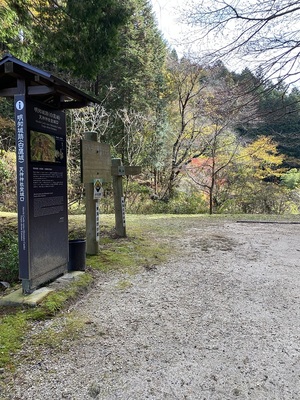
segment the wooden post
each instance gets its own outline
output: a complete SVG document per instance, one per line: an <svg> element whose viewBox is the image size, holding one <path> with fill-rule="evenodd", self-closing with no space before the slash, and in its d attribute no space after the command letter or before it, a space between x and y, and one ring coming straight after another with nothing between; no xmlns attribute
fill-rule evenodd
<svg viewBox="0 0 300 400"><path fill-rule="evenodd" d="M94 197L94 183L85 183L86 210L86 253L90 255L94 255L98 254L99 248L98 243L96 239L96 209ZM93 132L85 132L85 139L91 141L97 141L97 133Z"/></svg>
<svg viewBox="0 0 300 400"><path fill-rule="evenodd" d="M123 184L122 180L123 176L136 175L141 173L141 166L123 166L121 160L122 159L112 159L111 173L113 177L114 204L115 208L115 227L117 235L121 237L126 237L126 231L125 208L125 204L123 190Z"/></svg>
<svg viewBox="0 0 300 400"><path fill-rule="evenodd" d="M114 196L115 218L115 224L116 234L121 237L126 237L125 209L122 178L123 174L117 174L113 176L113 188ZM112 159L112 168L116 167L121 170L122 164L121 159Z"/></svg>

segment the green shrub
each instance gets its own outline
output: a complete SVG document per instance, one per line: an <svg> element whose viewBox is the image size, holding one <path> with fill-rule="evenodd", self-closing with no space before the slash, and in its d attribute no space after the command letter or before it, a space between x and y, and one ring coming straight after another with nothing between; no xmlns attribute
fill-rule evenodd
<svg viewBox="0 0 300 400"><path fill-rule="evenodd" d="M16 158L15 152L4 151L2 149L0 152L1 159L0 160L0 209L3 211L16 211L16 172L15 168Z"/></svg>
<svg viewBox="0 0 300 400"><path fill-rule="evenodd" d="M0 261L0 281L6 281L10 283L14 283L18 281L19 272L18 263L18 242L17 235L10 232L2 232L0 238L0 252L2 255Z"/></svg>
<svg viewBox="0 0 300 400"><path fill-rule="evenodd" d="M147 199L141 208L141 213L148 214L198 214L207 213L208 209L207 204L202 194L198 192L188 194L183 192L177 192L175 196L167 202L159 200L153 200Z"/></svg>
<svg viewBox="0 0 300 400"><path fill-rule="evenodd" d="M238 213L247 214L299 214L300 207L298 190L291 190L281 185L272 184L272 183L261 182L255 186L255 187L249 184L244 186L242 191L238 192L230 198L223 202L221 207L218 210L219 213L234 214Z"/></svg>

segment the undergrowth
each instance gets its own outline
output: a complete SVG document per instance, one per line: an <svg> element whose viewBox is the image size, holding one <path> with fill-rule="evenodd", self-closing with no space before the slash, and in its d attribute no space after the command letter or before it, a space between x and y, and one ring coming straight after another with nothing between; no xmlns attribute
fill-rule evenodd
<svg viewBox="0 0 300 400"><path fill-rule="evenodd" d="M5 281L11 284L17 282L19 273L18 264L18 241L17 234L15 229L10 229L6 227L6 230L0 231L0 254L5 255L0 257L0 281Z"/></svg>

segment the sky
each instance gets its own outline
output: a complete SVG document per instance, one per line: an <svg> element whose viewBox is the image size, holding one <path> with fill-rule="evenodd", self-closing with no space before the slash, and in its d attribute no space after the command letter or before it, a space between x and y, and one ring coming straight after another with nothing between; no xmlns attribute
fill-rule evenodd
<svg viewBox="0 0 300 400"><path fill-rule="evenodd" d="M150 0L158 23L158 26L164 37L167 41L171 48L175 49L179 57L186 55L197 58L203 51L207 50L210 46L208 46L203 39L201 42L192 40L195 36L195 32L196 28L192 28L182 22L182 18L180 18L180 10L187 6L188 0Z"/></svg>
<svg viewBox="0 0 300 400"><path fill-rule="evenodd" d="M212 47L217 43L203 40L200 42L191 40L198 35L196 35L196 28L192 28L180 22L180 9L184 8L188 4L188 0L150 0L158 23L158 26L172 49L174 47L179 57L186 55L189 57L193 57L197 58L208 50L214 48ZM245 63L239 58L232 56L223 61L229 70L240 72L247 66L247 67L251 68L249 60Z"/></svg>
<svg viewBox="0 0 300 400"><path fill-rule="evenodd" d="M181 8L183 4L182 0L150 0L157 19L159 29L160 29L164 37L168 42L170 46L175 48L180 54L181 51L180 40L187 30L186 26L178 21L178 17L180 6Z"/></svg>
<svg viewBox="0 0 300 400"><path fill-rule="evenodd" d="M171 48L175 48L179 57L181 57L186 54L190 55L199 56L209 48L211 49L214 45L214 41L210 42L198 41L192 42L191 40L195 35L195 30L179 22L180 8L184 8L188 4L189 0L150 0L157 19L159 29L160 29ZM254 71L257 67L257 59L253 59L245 58L244 60L238 56L230 55L232 56L223 61L229 70L233 70L240 73L246 66Z"/></svg>
<svg viewBox="0 0 300 400"><path fill-rule="evenodd" d="M191 40L195 35L195 28L192 28L182 22L182 18L180 18L180 10L187 6L188 0L150 0L154 12L158 23L158 26L164 37L167 41L171 48L175 48L179 57L186 55L190 57L193 55L197 57L201 52L201 47L203 51L209 47L207 46L203 40L201 42Z"/></svg>

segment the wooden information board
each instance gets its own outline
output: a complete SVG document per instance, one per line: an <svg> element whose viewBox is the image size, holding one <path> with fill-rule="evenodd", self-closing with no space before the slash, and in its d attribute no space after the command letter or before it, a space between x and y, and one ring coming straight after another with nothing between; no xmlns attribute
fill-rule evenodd
<svg viewBox="0 0 300 400"><path fill-rule="evenodd" d="M81 179L82 183L93 183L95 179L102 179L104 183L112 181L111 170L111 160L110 145L105 143L100 143L95 141L85 140L81 140Z"/></svg>

